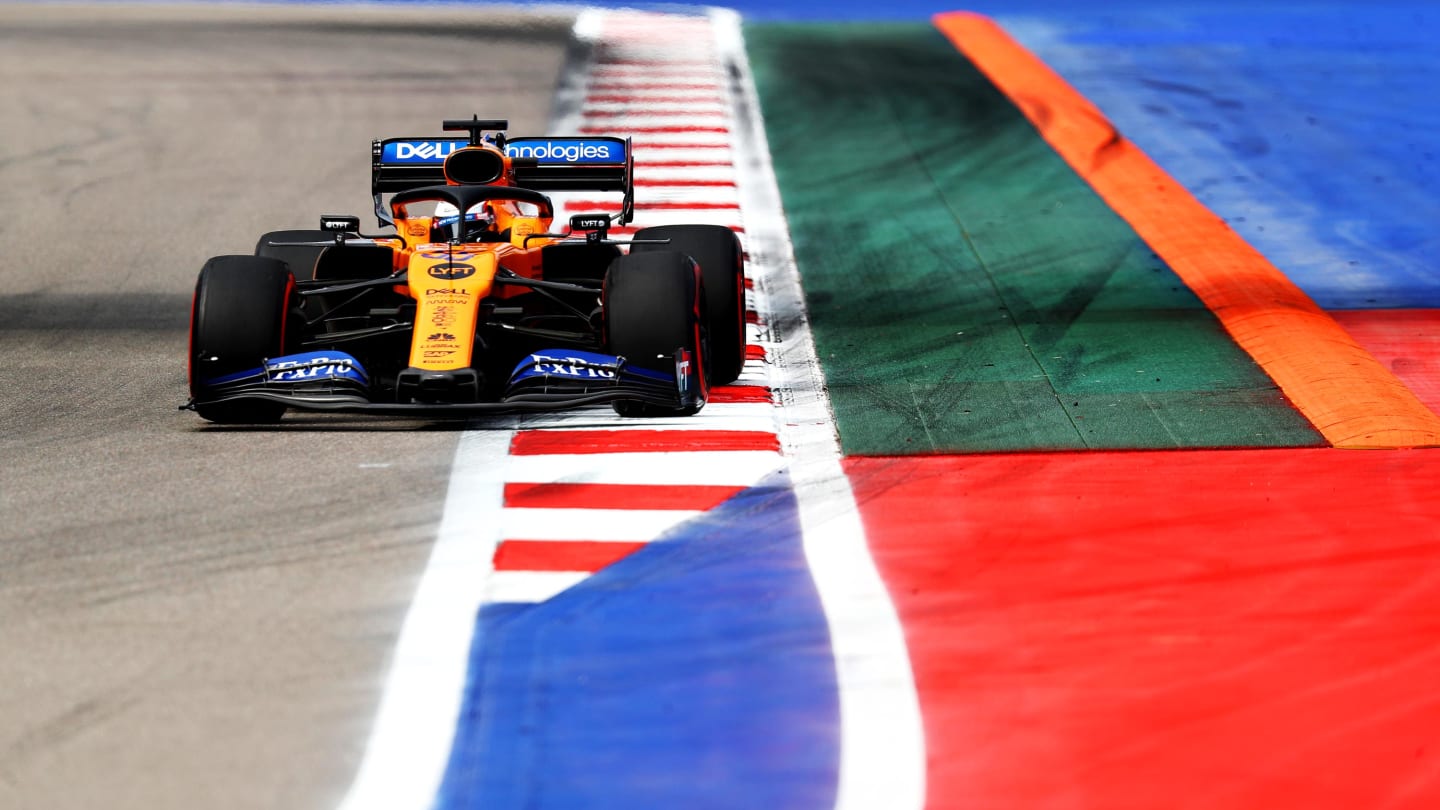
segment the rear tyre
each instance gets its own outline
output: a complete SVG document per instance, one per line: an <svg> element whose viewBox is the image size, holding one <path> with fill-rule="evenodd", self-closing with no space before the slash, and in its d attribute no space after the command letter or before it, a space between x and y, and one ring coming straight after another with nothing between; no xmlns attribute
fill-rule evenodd
<svg viewBox="0 0 1440 810"><path fill-rule="evenodd" d="M602 297L607 350L637 366L673 374L675 370L675 351L684 348L703 371L707 365L703 332L703 283L699 269L689 257L675 252L649 252L617 258L606 273ZM690 415L699 411L699 406L679 409L662 407L635 401L617 401L613 406L617 414L627 417ZM699 376L704 387L706 374L702 372Z"/></svg>
<svg viewBox="0 0 1440 810"><path fill-rule="evenodd" d="M294 289L294 277L284 262L273 258L244 256L223 256L210 259L200 271L192 307L189 373L191 396L198 400L210 395L204 382L224 375L259 368L266 359L285 355L287 315ZM196 409L201 417L216 423L277 423L286 409L283 404L257 400L198 405Z"/></svg>
<svg viewBox="0 0 1440 810"><path fill-rule="evenodd" d="M634 239L669 239L666 245L632 245L631 255L660 251L676 251L690 256L700 265L706 297L705 314L708 330L710 372L709 385L724 385L733 382L742 372L746 356L746 339L743 252L738 237L729 228L715 225L674 225L640 229L634 234Z"/></svg>
<svg viewBox="0 0 1440 810"><path fill-rule="evenodd" d="M316 246L272 245L271 242L314 242L319 241L334 243L335 233L317 230L283 230L264 234L256 243L255 256L277 259L288 265L296 280L303 281L313 280L316 276L316 268L322 254L328 246Z"/></svg>

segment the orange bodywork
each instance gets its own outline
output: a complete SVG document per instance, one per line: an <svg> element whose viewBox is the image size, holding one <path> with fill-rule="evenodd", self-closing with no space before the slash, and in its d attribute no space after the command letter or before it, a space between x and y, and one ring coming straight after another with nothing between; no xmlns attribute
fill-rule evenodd
<svg viewBox="0 0 1440 810"><path fill-rule="evenodd" d="M497 256L492 252L471 253L464 251L441 250L436 252L418 251L411 255L409 294L418 302L409 366L431 370L447 370L464 368L470 365L481 300L490 293L498 266Z"/></svg>
<svg viewBox="0 0 1440 810"><path fill-rule="evenodd" d="M495 287L494 280L501 268L530 279L539 277L541 248L559 241L553 237L533 235L548 233L554 217L534 214L524 209L521 203L500 199L485 205L494 219L494 231L509 235L508 241L465 242L460 244L430 242L436 216L409 216L402 205L391 207L398 237L375 240L395 250L395 271L407 270L408 284L396 285L396 291L417 301L409 364L412 368L442 371L470 367L482 302L487 298L504 298L525 293L524 287ZM512 161L496 148L483 144L467 150L487 150L503 161L504 172L487 186L514 186ZM447 185L460 185L447 175Z"/></svg>

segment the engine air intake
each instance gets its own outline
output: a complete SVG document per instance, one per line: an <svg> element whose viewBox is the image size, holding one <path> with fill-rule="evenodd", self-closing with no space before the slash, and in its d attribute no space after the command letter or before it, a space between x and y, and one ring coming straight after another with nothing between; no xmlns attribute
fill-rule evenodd
<svg viewBox="0 0 1440 810"><path fill-rule="evenodd" d="M463 185L480 185L492 183L504 176L505 166L504 159L498 151L482 147L469 147L454 151L445 159L444 173L448 182Z"/></svg>

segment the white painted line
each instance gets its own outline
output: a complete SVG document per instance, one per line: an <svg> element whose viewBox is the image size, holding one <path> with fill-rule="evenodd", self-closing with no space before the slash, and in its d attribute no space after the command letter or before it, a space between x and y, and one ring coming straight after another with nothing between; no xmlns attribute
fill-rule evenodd
<svg viewBox="0 0 1440 810"><path fill-rule="evenodd" d="M854 496L840 463L840 452L806 317L796 268L737 13L712 9L720 47L740 74L736 103L747 112L737 124L738 165L745 171L742 192L754 258L770 263L766 277L770 324L784 339L777 385L787 390L779 422L799 506L806 555L829 623L836 663L841 715L841 761L836 806L839 810L859 810L879 807L912 810L924 807L926 765L923 726L902 627L869 551Z"/></svg>
<svg viewBox="0 0 1440 810"><path fill-rule="evenodd" d="M476 616L486 578L491 574L505 474L504 462L513 430L492 430L461 433L454 461L442 520L433 550L403 624L379 708L360 768L340 810L419 810L432 804L444 771L463 696Z"/></svg>
<svg viewBox="0 0 1440 810"><path fill-rule="evenodd" d="M702 513L694 510L573 509L529 508L504 508L498 518L501 536L508 539L536 540L649 542L680 523Z"/></svg>
<svg viewBox="0 0 1440 810"><path fill-rule="evenodd" d="M589 572L519 571L496 571L490 577L486 586L486 602L491 603L536 603L548 600L591 576Z"/></svg>

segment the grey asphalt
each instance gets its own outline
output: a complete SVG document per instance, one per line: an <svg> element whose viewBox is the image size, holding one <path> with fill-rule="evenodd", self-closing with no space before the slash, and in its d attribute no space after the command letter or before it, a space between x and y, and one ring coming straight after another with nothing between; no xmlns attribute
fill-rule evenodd
<svg viewBox="0 0 1440 810"><path fill-rule="evenodd" d="M564 16L485 9L383 8L0 6L0 809L332 808L339 802L359 762L394 640L441 515L456 431L441 424L334 417L289 418L278 430L216 429L175 407L184 401L188 310L196 272L210 254L247 253L266 229L310 227L320 213L367 213L369 139L380 136L433 134L445 116L510 117L513 132L544 132L572 21Z"/></svg>

